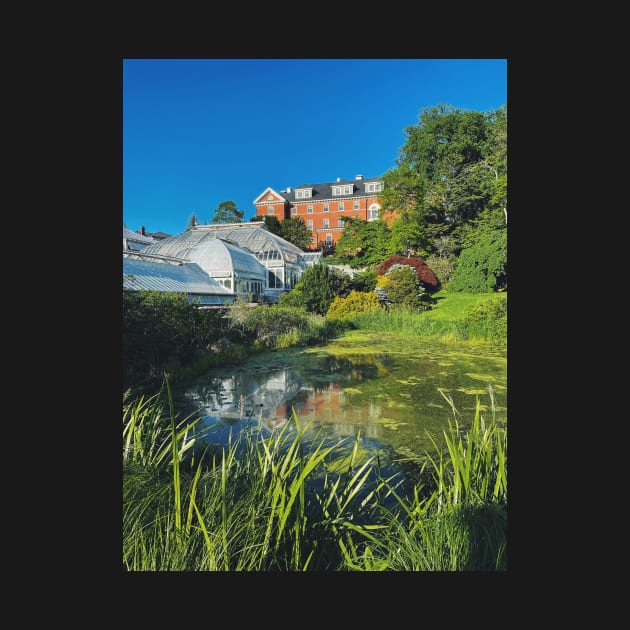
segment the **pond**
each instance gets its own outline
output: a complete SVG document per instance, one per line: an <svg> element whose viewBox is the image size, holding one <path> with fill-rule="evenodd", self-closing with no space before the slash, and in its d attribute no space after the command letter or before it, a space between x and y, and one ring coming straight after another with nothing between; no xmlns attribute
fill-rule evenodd
<svg viewBox="0 0 630 630"><path fill-rule="evenodd" d="M444 342L361 331L352 331L324 346L286 349L255 355L241 365L215 368L193 381L173 390L174 404L179 412L201 416L200 426L207 434L207 439L215 443L227 443L246 427L257 426L267 435L280 429L295 430L292 409L296 412L300 426L308 428L309 434L335 439L359 436L361 448L370 453L377 452L388 458L401 459L434 451L433 440L440 446L444 445L443 434L456 418L460 427L469 427L474 417L477 399L486 422L494 419L500 426L507 423L507 368L506 353L489 345L466 342ZM456 412L443 396L451 398Z"/></svg>

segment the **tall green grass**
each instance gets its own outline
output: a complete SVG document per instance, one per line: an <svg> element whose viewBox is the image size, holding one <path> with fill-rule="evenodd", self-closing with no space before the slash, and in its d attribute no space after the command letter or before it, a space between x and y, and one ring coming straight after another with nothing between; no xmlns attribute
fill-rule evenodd
<svg viewBox="0 0 630 630"><path fill-rule="evenodd" d="M506 432L482 418L479 403L471 428L464 434L456 423L446 437L447 451L420 459L430 470L429 478L406 490L397 476L384 477L375 457L360 457L359 438L333 443L308 432L293 413L293 421L269 436L256 427L240 433L234 442L222 447L197 440L196 420L175 418L168 381L162 397L123 399L123 564L128 571L251 571L502 570L506 568L507 451ZM345 457L336 457L342 447Z"/></svg>
<svg viewBox="0 0 630 630"><path fill-rule="evenodd" d="M398 497L404 519L383 509L382 518L389 526L378 539L374 539L352 558L348 556L344 560L353 570L446 571L502 571L507 569L507 430L483 419L478 399L471 427L462 433L457 420L449 424L449 431L445 432L446 452L440 451L435 443L436 454L428 454L419 460L424 468L428 466L430 474L430 492L426 492L422 483L415 485L412 498ZM442 393L451 406L456 417L457 413L450 398Z"/></svg>
<svg viewBox="0 0 630 630"><path fill-rule="evenodd" d="M442 290L434 295L438 303L429 311L417 312L412 309L398 307L387 310L368 311L348 318L356 328L411 336L437 337L444 341L485 340L503 346L507 345L507 293L481 294L450 294Z"/></svg>

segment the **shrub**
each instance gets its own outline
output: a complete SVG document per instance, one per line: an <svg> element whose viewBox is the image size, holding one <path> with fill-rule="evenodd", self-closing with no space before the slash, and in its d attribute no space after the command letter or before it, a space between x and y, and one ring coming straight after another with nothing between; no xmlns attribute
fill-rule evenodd
<svg viewBox="0 0 630 630"><path fill-rule="evenodd" d="M324 315L328 309L335 296L334 285L336 277L328 265L321 263L316 263L305 270L299 281L292 290L281 295L279 305L305 309L309 312Z"/></svg>
<svg viewBox="0 0 630 630"><path fill-rule="evenodd" d="M501 294L480 304L469 307L464 314L464 320L467 322L484 322L486 329L486 337L494 341L505 343L507 338L507 294Z"/></svg>
<svg viewBox="0 0 630 630"><path fill-rule="evenodd" d="M378 268L377 275L382 276L394 265L406 265L414 269L418 280L428 289L439 289L440 283L434 273L422 259L418 257L408 257L396 255L390 257L381 263Z"/></svg>
<svg viewBox="0 0 630 630"><path fill-rule="evenodd" d="M507 233L505 229L493 231L482 236L476 244L462 251L448 288L452 292L489 293L495 291L507 289Z"/></svg>
<svg viewBox="0 0 630 630"><path fill-rule="evenodd" d="M223 327L222 313L218 311L199 310L197 306L189 304L186 295L176 293L143 290L139 291L123 291L123 387L148 384L153 380L160 378L163 370L168 367L178 367L192 364L208 343L217 340L224 334Z"/></svg>
<svg viewBox="0 0 630 630"><path fill-rule="evenodd" d="M418 279L414 268L406 265L401 265L395 264L386 272L384 276L380 276L377 283L377 291L382 301L393 305L405 307L420 311L429 310L434 301L427 293L424 287Z"/></svg>
<svg viewBox="0 0 630 630"><path fill-rule="evenodd" d="M352 290L347 297L336 297L331 304L326 314L326 318L331 318L342 319L352 317L360 313L383 309L376 293L370 291L369 293Z"/></svg>
<svg viewBox="0 0 630 630"><path fill-rule="evenodd" d="M441 286L443 287L449 283L457 263L457 258L453 255L449 255L445 257L431 255L426 257L426 263L431 270L433 271Z"/></svg>

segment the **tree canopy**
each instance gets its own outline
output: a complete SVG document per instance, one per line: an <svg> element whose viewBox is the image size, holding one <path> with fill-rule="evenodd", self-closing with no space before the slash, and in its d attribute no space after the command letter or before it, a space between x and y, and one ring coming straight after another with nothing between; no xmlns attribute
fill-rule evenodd
<svg viewBox="0 0 630 630"><path fill-rule="evenodd" d="M439 243L447 238L453 243L455 256L476 239L470 234L479 227L486 234L489 222L494 230L497 226L497 216L507 223L507 107L485 113L456 109L449 105L442 104L421 110L418 124L405 129L406 142L399 150L396 167L384 174L384 189L381 195L382 210L398 217L391 229L396 238L391 247L391 253L399 253L408 240L421 255L438 254Z"/></svg>
<svg viewBox="0 0 630 630"><path fill-rule="evenodd" d="M344 230L336 246L336 256L341 263L349 265L353 268L380 262L388 255L391 241L391 233L385 221L381 220L369 221L354 217L350 217L344 220Z"/></svg>
<svg viewBox="0 0 630 630"><path fill-rule="evenodd" d="M245 213L243 210L239 210L235 202L231 200L227 200L219 203L210 222L214 224L221 223L241 223Z"/></svg>
<svg viewBox="0 0 630 630"><path fill-rule="evenodd" d="M310 247L311 231L301 217L292 217L280 223L280 236L291 243L304 250Z"/></svg>
<svg viewBox="0 0 630 630"><path fill-rule="evenodd" d="M490 232L482 236L476 244L462 251L448 287L450 291L457 292L484 293L507 289L507 251L506 230L502 229Z"/></svg>

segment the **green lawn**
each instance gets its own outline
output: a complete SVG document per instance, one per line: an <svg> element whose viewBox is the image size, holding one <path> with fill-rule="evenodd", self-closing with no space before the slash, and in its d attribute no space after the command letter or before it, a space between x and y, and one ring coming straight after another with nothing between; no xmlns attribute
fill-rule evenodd
<svg viewBox="0 0 630 630"><path fill-rule="evenodd" d="M507 292L497 293L472 294L470 293L450 293L444 289L433 294L437 302L430 311L423 313L423 318L436 321L450 321L460 319L465 311L471 307L482 304L488 301L496 299L507 299Z"/></svg>

